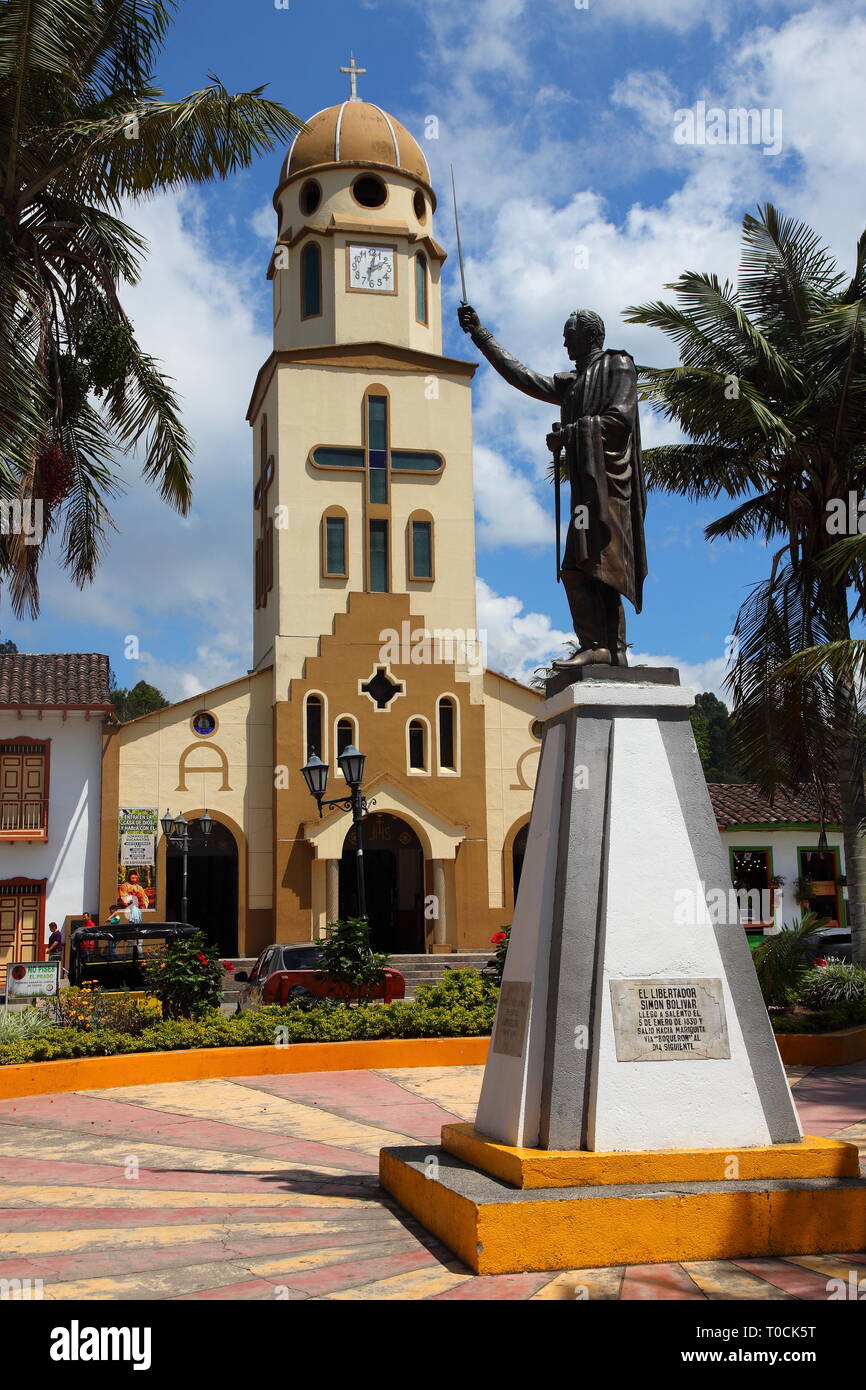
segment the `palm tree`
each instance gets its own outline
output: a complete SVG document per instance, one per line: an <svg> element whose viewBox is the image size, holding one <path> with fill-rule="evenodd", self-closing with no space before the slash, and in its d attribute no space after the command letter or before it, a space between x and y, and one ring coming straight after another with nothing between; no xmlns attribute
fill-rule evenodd
<svg viewBox="0 0 866 1390"><path fill-rule="evenodd" d="M139 449L145 477L170 505L186 513L191 501L191 444L180 418L175 394L155 359L142 351L120 301L119 285L136 283L145 242L120 216L126 202L229 175L298 132L303 124L281 104L263 97L263 88L233 95L217 80L179 101L167 101L153 83L153 69L172 18L175 0L1 0L0 9L0 498L5 517L29 517L32 529L41 503L43 534L61 533L63 561L79 587L93 579L103 550L109 501L118 491L115 454ZM6 525L0 538L0 573L8 584L14 612L38 613L38 563L43 544L28 544L19 524L17 535Z"/></svg>
<svg viewBox="0 0 866 1390"><path fill-rule="evenodd" d="M828 527L828 508L851 493L862 497L866 483L866 233L858 240L852 277L843 274L815 231L767 206L744 218L740 272L736 287L711 274L686 272L672 285L678 304L658 302L631 307L627 321L660 328L679 345L680 365L669 369L641 368L641 394L680 426L690 441L646 451L649 486L697 499L729 498L737 503L705 529L708 538L755 538L773 547L770 575L748 595L735 624L736 647L729 683L734 700L733 734L741 770L772 796L776 787L810 783L817 796L823 826L836 795L841 803L854 957L866 961L866 798L858 732L857 669L849 654L850 620L863 613L866 596L866 546L849 547L844 565L827 558L837 538ZM833 661L816 658L814 649L830 650Z"/></svg>

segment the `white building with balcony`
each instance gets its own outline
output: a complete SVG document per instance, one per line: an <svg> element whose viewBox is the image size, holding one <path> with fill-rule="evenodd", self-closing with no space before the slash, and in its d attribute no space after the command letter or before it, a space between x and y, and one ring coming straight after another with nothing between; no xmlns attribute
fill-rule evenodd
<svg viewBox="0 0 866 1390"><path fill-rule="evenodd" d="M115 718L109 696L109 660L102 654L11 654L0 655L0 993L5 992L6 962L44 959L49 922L63 924L87 911L97 912L103 728Z"/></svg>

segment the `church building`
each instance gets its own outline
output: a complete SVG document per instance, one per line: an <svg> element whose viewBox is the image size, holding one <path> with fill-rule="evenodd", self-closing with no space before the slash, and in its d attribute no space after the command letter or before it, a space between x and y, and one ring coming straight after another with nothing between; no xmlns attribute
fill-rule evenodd
<svg viewBox="0 0 866 1390"><path fill-rule="evenodd" d="M353 60L350 98L315 114L295 141L283 165L274 198L279 230L268 270L273 296L273 350L258 372L248 408L254 450L248 516L254 550L254 645L252 669L238 679L105 733L99 914L103 915L134 868L154 921L180 919L181 859L158 828L166 809L190 822L187 915L230 955L256 955L267 943L318 939L330 921L356 912L354 834L350 812L338 806L320 816L300 771L312 749L330 766L327 798L348 791L335 760L349 743L367 755L363 791L371 805L363 830L368 907L376 947L398 953L486 949L492 932L511 920L538 760L537 692L484 668L476 621L471 392L476 363L443 355L440 286L445 252L435 237L436 196L422 147L394 116L356 96ZM215 824L206 838L197 823L206 809Z"/></svg>

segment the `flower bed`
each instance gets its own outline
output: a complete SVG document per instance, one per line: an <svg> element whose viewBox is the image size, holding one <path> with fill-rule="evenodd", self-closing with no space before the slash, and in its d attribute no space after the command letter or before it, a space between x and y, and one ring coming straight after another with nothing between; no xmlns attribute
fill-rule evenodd
<svg viewBox="0 0 866 1390"><path fill-rule="evenodd" d="M328 1004L306 1010L269 1006L229 1017L214 1011L201 1019L166 1019L133 1033L97 1026L53 1026L26 1037L0 1042L0 1066L43 1061L195 1049L388 1039L480 1037L491 1033L498 990L475 972L453 971L441 984L421 988L415 1001L397 1001L388 1005L358 1005Z"/></svg>
<svg viewBox="0 0 866 1390"><path fill-rule="evenodd" d="M790 1032L776 1034L776 1039L783 1062L792 1065L803 1065L821 1067L849 1065L866 1059L866 1025L829 1032L796 1033Z"/></svg>

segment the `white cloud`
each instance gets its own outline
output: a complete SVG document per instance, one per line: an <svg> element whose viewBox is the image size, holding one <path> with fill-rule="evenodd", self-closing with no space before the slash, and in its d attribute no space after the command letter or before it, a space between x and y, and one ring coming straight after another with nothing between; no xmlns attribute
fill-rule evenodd
<svg viewBox="0 0 866 1390"><path fill-rule="evenodd" d="M629 651L629 666L672 667L679 669L681 686L694 687L700 692L710 691L729 706L731 697L724 687L724 680L730 668L726 657L713 658L702 662L694 663L672 655L656 655Z"/></svg>
<svg viewBox="0 0 866 1390"><path fill-rule="evenodd" d="M563 655L567 643L575 641L574 632L555 630L547 614L524 611L523 600L513 595L499 595L484 579L477 580L477 602L478 626L486 646L486 660L489 667L526 683L530 681L536 669ZM723 685L730 666L725 656L694 663L675 655L629 651L629 666L674 667L679 670L681 685L713 693L729 705L730 697Z"/></svg>
<svg viewBox="0 0 866 1390"><path fill-rule="evenodd" d="M565 642L573 639L574 633L557 631L546 614L524 611L523 601L516 597L499 595L480 577L477 582L477 613L478 627L485 639L487 665L517 680L528 681L535 667L546 663L555 655L559 654Z"/></svg>
<svg viewBox="0 0 866 1390"><path fill-rule="evenodd" d="M270 243L274 242L276 235L276 217L272 201L268 198L248 219L248 225L257 236Z"/></svg>
<svg viewBox="0 0 866 1390"><path fill-rule="evenodd" d="M474 479L476 507L478 515L477 541L480 548L493 548L499 546L530 546L549 545L553 539L553 522L539 502L528 479L524 475L508 465L501 455L483 445L476 445L474 451Z"/></svg>

